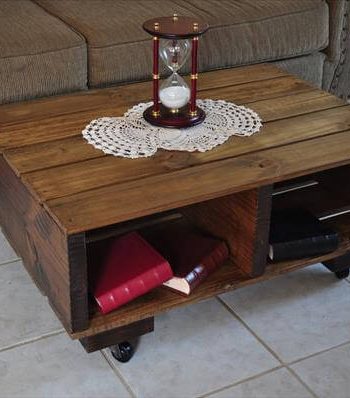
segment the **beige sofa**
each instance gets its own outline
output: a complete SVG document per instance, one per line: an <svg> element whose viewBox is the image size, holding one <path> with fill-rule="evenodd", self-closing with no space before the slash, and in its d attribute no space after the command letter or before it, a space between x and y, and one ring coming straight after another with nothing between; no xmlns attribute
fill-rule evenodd
<svg viewBox="0 0 350 398"><path fill-rule="evenodd" d="M263 62L275 62L284 68L344 98L350 94L350 65L349 0L138 0L0 0L0 103L5 103L111 85L150 78L151 64L151 47L150 38L142 29L143 20L156 16L171 15L175 12L180 15L194 15L208 22L211 27L200 43L200 70L207 70Z"/></svg>

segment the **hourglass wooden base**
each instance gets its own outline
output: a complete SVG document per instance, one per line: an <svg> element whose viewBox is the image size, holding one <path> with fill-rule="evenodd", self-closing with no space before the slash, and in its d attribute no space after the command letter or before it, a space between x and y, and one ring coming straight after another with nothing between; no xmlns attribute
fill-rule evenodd
<svg viewBox="0 0 350 398"><path fill-rule="evenodd" d="M197 107L195 114L190 114L190 106L189 104L175 112L171 110L160 104L158 113L154 112L154 108L153 105L148 108L144 111L143 115L146 121L153 125L162 127L175 128L182 128L194 126L199 124L204 121L205 117L205 113L201 108Z"/></svg>

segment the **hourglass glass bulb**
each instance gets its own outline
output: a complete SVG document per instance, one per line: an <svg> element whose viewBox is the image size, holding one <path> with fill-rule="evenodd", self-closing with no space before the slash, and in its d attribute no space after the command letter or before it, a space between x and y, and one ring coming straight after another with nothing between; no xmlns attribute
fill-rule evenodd
<svg viewBox="0 0 350 398"><path fill-rule="evenodd" d="M179 70L183 66L187 59L189 55L190 51L190 42L187 40L162 40L160 44L160 55L164 63L171 71L175 72Z"/></svg>
<svg viewBox="0 0 350 398"><path fill-rule="evenodd" d="M162 104L173 111L175 111L184 106L188 103L190 96L190 91L185 81L179 76L177 72L185 63L190 52L190 42L187 40L162 40L160 48L160 56L165 64L173 73L169 78L165 80L160 89L159 93L159 97Z"/></svg>
<svg viewBox="0 0 350 398"><path fill-rule="evenodd" d="M161 103L166 107L172 109L173 111L183 107L187 104L190 98L190 91L184 79L175 72L168 78L164 81L160 89L159 95Z"/></svg>

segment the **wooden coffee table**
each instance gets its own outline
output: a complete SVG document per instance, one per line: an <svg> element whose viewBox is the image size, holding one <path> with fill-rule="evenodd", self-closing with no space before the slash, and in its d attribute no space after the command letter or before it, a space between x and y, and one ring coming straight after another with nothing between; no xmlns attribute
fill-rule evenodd
<svg viewBox="0 0 350 398"><path fill-rule="evenodd" d="M261 132L249 138L233 137L225 144L205 153L170 152L160 151L152 158L130 160L106 155L85 142L80 133L90 120L103 116L119 116L136 103L149 100L152 83L146 82L15 104L0 106L0 223L7 237L23 260L27 271L48 300L72 339L79 339L88 352L109 346L153 330L153 317L161 312L276 276L318 262L323 262L340 277L345 276L350 264L350 215L345 213L327 221L342 233L340 247L333 253L315 258L271 264L266 261L271 207L301 203L320 215L327 216L350 209L350 107L334 96L319 90L277 68L264 64L201 74L199 81L199 97L228 100L249 106L261 115L265 123ZM89 295L89 272L99 265L95 249L101 242L126 231L180 216L186 217L192 222L226 240L231 248L232 258L188 297L183 297L160 287L108 315L100 315ZM316 180L318 185L274 196L282 187L298 185L302 180Z"/></svg>

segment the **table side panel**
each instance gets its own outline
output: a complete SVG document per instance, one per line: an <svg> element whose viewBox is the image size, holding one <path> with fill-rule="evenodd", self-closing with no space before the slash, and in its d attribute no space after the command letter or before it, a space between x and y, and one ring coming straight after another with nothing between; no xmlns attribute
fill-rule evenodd
<svg viewBox="0 0 350 398"><path fill-rule="evenodd" d="M47 296L53 308L61 320L67 331L71 332L83 330L88 326L87 298L84 289L74 284L69 266L68 247L75 245L69 238L67 242L67 237L41 205L35 201L20 180L13 172L1 155L0 160L0 221L5 230L11 242L22 257L25 266L31 276L36 282L40 288ZM76 318L77 311L81 317ZM84 273L83 266L79 271Z"/></svg>

